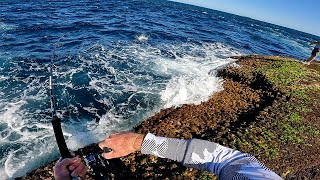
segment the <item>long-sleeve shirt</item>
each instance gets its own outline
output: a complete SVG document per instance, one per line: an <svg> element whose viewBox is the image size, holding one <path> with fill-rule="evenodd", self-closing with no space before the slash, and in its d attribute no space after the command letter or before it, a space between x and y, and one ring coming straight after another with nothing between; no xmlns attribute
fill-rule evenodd
<svg viewBox="0 0 320 180"><path fill-rule="evenodd" d="M183 163L184 166L202 170L206 170L213 173L221 180L251 180L255 179L264 180L277 180L282 178L266 167L254 157L246 153L243 153L233 149L222 146L216 143L197 139L193 139L187 140L170 138L158 137L148 133L142 143L141 152L144 154L151 154L162 158L166 158Z"/></svg>

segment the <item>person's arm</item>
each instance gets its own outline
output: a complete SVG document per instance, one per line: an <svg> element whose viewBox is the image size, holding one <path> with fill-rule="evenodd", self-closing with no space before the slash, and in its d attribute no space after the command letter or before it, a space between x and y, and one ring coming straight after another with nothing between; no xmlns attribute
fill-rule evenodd
<svg viewBox="0 0 320 180"><path fill-rule="evenodd" d="M195 139L186 140L158 137L151 134L147 134L142 144L141 152L145 154L150 154L164 158L168 158L183 163L183 165L197 169L206 170L212 172L220 179L232 179L236 177L246 179L273 179L271 180L281 179L279 176L267 168L255 158L246 153L242 153L233 149L222 146L218 144L207 141Z"/></svg>
<svg viewBox="0 0 320 180"><path fill-rule="evenodd" d="M112 135L104 141L99 144L100 148L109 147L113 149L113 151L109 153L104 153L103 156L108 159L115 158L130 154L130 153L140 149L143 154L151 154L156 156L173 160L183 163L183 165L197 169L206 170L212 172L220 179L230 179L238 177L240 178L259 179L280 179L282 178L267 168L256 159L248 154L244 153L207 141L195 139L186 140L169 138L159 137L153 135L149 133L146 136L133 133L119 133L121 134Z"/></svg>

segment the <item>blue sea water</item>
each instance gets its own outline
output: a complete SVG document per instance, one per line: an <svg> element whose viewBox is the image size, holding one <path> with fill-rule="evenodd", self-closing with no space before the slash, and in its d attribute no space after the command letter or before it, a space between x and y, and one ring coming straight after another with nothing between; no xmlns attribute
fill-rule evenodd
<svg viewBox="0 0 320 180"><path fill-rule="evenodd" d="M163 108L193 103L197 104L208 99L212 93L222 90L223 79L216 77L216 70L234 62L228 56L250 54L280 55L306 60L312 49L308 42L320 39L316 36L279 26L243 17L208 9L161 0L110 0L106 1L94 0L62 1L37 0L33 1L22 0L1 0L0 6L0 179L25 175L29 171L59 157L50 122L50 103L48 93L49 65L54 62L54 91L59 114L63 119L63 127L69 148L76 149L100 140L112 132L130 129L139 122Z"/></svg>

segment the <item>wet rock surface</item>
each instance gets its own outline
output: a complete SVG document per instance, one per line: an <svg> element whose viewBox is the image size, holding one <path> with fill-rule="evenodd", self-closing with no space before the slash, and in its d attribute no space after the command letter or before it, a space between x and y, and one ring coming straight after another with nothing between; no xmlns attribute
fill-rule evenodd
<svg viewBox="0 0 320 180"><path fill-rule="evenodd" d="M161 136L176 138L197 138L212 141L253 155L271 169L286 179L320 179L320 164L318 160L320 156L320 77L320 63L314 63L309 66L302 65L294 59L269 56L255 56L247 56L235 57L240 67L231 66L221 70L218 75L224 78L223 91L213 94L209 100L198 105L184 105L180 107L164 109L135 127L134 131L141 133L151 133ZM109 161L108 170L104 173L111 179L215 179L213 174L183 167L180 163L165 159L144 155L138 152L125 157ZM32 172L19 179L52 179L52 169L54 162ZM77 151L76 154L81 155L99 151L95 146L89 146ZM295 78L295 68L301 68L300 77ZM98 179L92 175L87 175L87 179ZM294 73L287 77L280 76L287 73Z"/></svg>

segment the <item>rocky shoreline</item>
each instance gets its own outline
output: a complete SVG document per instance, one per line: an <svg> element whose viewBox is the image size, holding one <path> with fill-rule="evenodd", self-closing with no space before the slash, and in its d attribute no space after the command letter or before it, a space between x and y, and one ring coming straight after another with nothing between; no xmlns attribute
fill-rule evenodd
<svg viewBox="0 0 320 180"><path fill-rule="evenodd" d="M301 64L298 60L274 56L264 56L253 55L234 57L239 67L230 66L219 71L219 76L224 78L223 91L213 94L209 100L198 105L184 105L180 107L164 109L135 127L134 131L141 133L150 132L160 136L182 138L198 138L212 141L253 155L285 179L320 179L320 135L320 63L313 63L309 66ZM181 164L168 160L135 153L123 158L110 160L110 172L105 172L111 179L216 179L213 174L183 167ZM26 176L17 179L52 179L53 162L33 171ZM94 150L90 146L77 151L76 154L82 155ZM94 179L93 176L88 175L86 179Z"/></svg>

